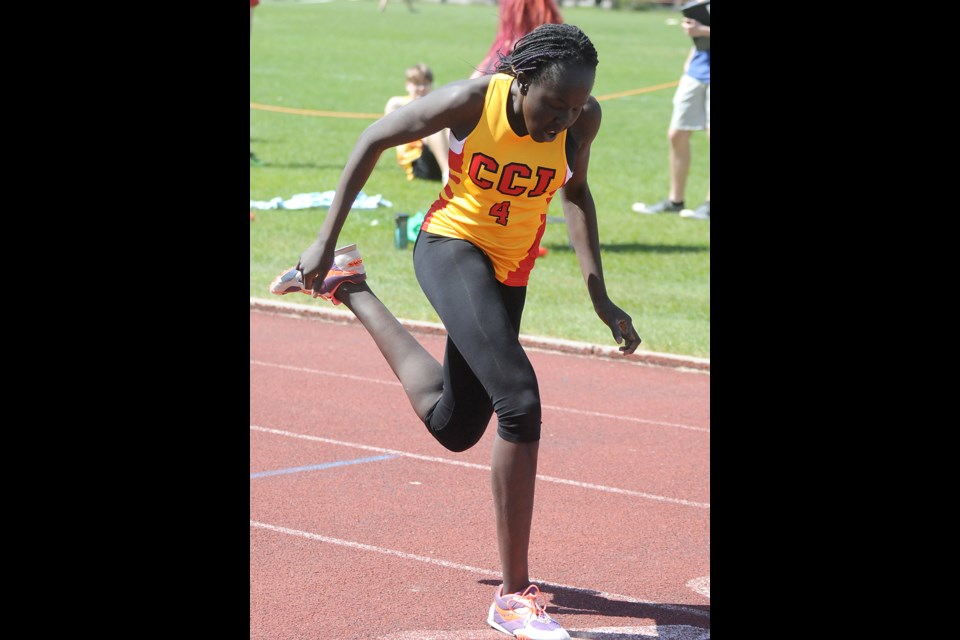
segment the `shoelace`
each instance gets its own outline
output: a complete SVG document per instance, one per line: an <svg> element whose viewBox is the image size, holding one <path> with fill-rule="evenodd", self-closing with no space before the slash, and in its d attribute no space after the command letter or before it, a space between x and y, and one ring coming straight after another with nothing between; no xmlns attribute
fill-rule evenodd
<svg viewBox="0 0 960 640"><path fill-rule="evenodd" d="M545 611L545 606L539 604L537 598L540 592L536 585L530 585L525 591L520 594L511 594L510 598L521 603L533 612L537 618L544 622L552 620Z"/></svg>

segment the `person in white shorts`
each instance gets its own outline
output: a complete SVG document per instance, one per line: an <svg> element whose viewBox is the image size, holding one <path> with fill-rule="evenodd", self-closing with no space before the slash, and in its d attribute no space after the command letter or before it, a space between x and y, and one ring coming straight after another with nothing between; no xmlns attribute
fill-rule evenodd
<svg viewBox="0 0 960 640"><path fill-rule="evenodd" d="M699 219L710 219L710 196L708 188L705 201L693 211L685 207L685 189L691 161L690 137L694 131L705 131L709 142L710 128L710 51L692 47L684 64L684 74L681 78L673 99L673 112L668 131L668 139L670 143L669 163L670 185L668 197L651 205L640 202L633 203L633 211L646 214L667 213L678 213L683 217ZM690 18L685 18L682 24L684 31L691 37L710 37L710 27Z"/></svg>

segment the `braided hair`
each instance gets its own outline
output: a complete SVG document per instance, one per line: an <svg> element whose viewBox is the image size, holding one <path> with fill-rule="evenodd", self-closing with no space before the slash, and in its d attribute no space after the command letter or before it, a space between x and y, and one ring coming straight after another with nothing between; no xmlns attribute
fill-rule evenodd
<svg viewBox="0 0 960 640"><path fill-rule="evenodd" d="M507 55L498 54L499 60L496 71L516 77L521 73L526 73L532 81L544 76L558 77L560 67L583 65L595 70L598 63L598 58L596 50L589 38L576 26L569 24L555 24L550 23L541 25L518 40L511 54Z"/></svg>

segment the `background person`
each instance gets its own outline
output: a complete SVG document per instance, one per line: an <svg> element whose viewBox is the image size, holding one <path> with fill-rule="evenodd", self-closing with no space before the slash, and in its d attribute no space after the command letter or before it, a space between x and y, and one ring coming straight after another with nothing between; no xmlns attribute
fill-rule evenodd
<svg viewBox="0 0 960 640"><path fill-rule="evenodd" d="M389 0L380 0L378 8L379 13L385 12L387 5ZM413 4L413 0L404 0L408 8L411 13L415 13L417 12Z"/></svg>
<svg viewBox="0 0 960 640"><path fill-rule="evenodd" d="M511 53L517 40L542 24L560 24L564 21L554 0L500 0L498 10L498 30L487 54L470 77L473 78L495 72L501 55L505 56Z"/></svg>
<svg viewBox="0 0 960 640"><path fill-rule="evenodd" d="M398 163L405 170L408 181L417 178L446 182L449 172L448 155L449 151L448 130L444 129L421 139L399 145L396 149ZM420 63L407 68L405 86L407 95L391 97L387 102L384 110L386 115L429 93L433 87L433 73L427 65Z"/></svg>
<svg viewBox="0 0 960 640"><path fill-rule="evenodd" d="M251 39L252 37L252 28L253 16L254 8L259 4L260 0L250 0L250 25ZM251 164L258 166L262 164L261 162L254 153L251 148L250 155L250 160ZM251 220L253 220L254 216L253 212L251 210Z"/></svg>
<svg viewBox="0 0 960 640"><path fill-rule="evenodd" d="M684 217L706 219L710 218L710 195L708 190L704 203L692 211L685 208L685 189L691 162L691 150L690 141L693 131L705 130L708 142L710 135L710 51L691 47L684 64L684 74L681 78L673 99L673 112L668 130L670 187L667 198L650 205L638 201L631 206L633 211L646 214L677 213ZM680 25L689 37L710 37L710 27L690 18L685 18Z"/></svg>

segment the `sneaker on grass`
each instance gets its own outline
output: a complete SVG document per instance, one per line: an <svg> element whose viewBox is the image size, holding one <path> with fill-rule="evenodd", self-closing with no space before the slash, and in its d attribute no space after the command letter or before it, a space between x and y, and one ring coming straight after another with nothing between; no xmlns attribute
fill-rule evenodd
<svg viewBox="0 0 960 640"><path fill-rule="evenodd" d="M680 213L681 217L688 218L706 220L710 220L710 202L706 201L694 210L685 209Z"/></svg>
<svg viewBox="0 0 960 640"><path fill-rule="evenodd" d="M656 203L649 205L641 202L637 202L632 205L632 209L634 212L646 214L673 213L679 213L683 208L683 202L676 204L672 202L668 197Z"/></svg>

